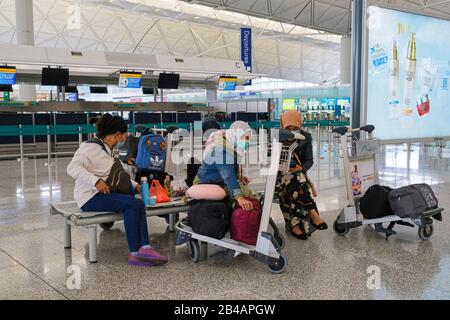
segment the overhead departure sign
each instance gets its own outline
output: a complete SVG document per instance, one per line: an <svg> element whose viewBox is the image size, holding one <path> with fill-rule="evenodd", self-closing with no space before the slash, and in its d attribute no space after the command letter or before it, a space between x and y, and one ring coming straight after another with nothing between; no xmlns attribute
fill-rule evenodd
<svg viewBox="0 0 450 320"><path fill-rule="evenodd" d="M142 73L138 72L120 72L119 83L119 87L124 88L139 88L141 87L142 77Z"/></svg>
<svg viewBox="0 0 450 320"><path fill-rule="evenodd" d="M0 85L12 85L16 84L16 67L8 66L3 66L1 67L0 68Z"/></svg>
<svg viewBox="0 0 450 320"><path fill-rule="evenodd" d="M247 71L250 72L252 71L252 29L250 28L241 28L241 60L242 60Z"/></svg>

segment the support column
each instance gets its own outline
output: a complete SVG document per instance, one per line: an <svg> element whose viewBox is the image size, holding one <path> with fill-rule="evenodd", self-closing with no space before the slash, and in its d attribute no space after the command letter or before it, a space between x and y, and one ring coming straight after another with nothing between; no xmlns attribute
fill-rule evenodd
<svg viewBox="0 0 450 320"><path fill-rule="evenodd" d="M351 54L351 50L352 40L350 36L344 36L341 38L340 61L340 84L342 85L351 84L351 61L352 57Z"/></svg>
<svg viewBox="0 0 450 320"><path fill-rule="evenodd" d="M206 92L207 102L216 102L217 100L217 89L207 89Z"/></svg>
<svg viewBox="0 0 450 320"><path fill-rule="evenodd" d="M365 42L365 29L366 23L365 19L366 15L366 6L367 0L353 0L352 9L352 67L353 67L352 72L352 113L351 122L352 128L357 128L361 127L362 112L365 108L364 90L365 86L365 70L366 70L364 58Z"/></svg>
<svg viewBox="0 0 450 320"><path fill-rule="evenodd" d="M22 45L27 45L34 46L34 29L33 6L33 0L15 0L16 12L16 17L17 39L17 44ZM36 101L36 85L32 84L19 84L19 101Z"/></svg>

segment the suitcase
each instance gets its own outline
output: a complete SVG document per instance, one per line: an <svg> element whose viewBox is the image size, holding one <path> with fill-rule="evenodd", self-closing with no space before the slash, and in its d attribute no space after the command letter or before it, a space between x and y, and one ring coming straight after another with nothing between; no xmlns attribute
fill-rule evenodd
<svg viewBox="0 0 450 320"><path fill-rule="evenodd" d="M238 206L233 210L231 217L230 233L232 239L237 241L251 245L256 245L258 236L260 223L261 219L261 207L260 203L257 199L251 198L245 198L252 202L253 206L252 210L247 211Z"/></svg>

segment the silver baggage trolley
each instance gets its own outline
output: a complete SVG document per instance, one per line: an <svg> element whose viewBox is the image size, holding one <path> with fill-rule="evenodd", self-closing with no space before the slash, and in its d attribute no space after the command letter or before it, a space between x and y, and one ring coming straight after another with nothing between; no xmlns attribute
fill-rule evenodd
<svg viewBox="0 0 450 320"><path fill-rule="evenodd" d="M356 129L350 129L346 127L339 127L331 131L340 135L341 155L343 159L344 167L345 181L348 203L347 207L343 208L333 224L334 231L339 235L344 236L353 228L359 227L365 225L371 225L377 232L386 234L386 238L397 233L392 229L396 224L410 227L419 226L418 233L421 240L427 240L433 235L433 218L438 221L442 221L442 214L443 208L439 208L427 211L418 217L410 218L402 218L396 215L390 215L375 219L364 219L359 209L359 203L366 190L371 186L379 183L378 168L376 159L376 155L379 149L380 141L372 136L375 128L372 124ZM354 133L359 133L359 137L355 136ZM387 227L382 224L389 223Z"/></svg>
<svg viewBox="0 0 450 320"><path fill-rule="evenodd" d="M288 258L281 252L285 244L285 239L274 222L271 218L272 203L275 190L278 171L288 171L291 160L292 153L298 144L295 142L288 146L283 145L283 142L289 139L294 139L301 140L305 139L304 135L291 133L286 130L273 130L272 135L273 136L270 153L270 163L265 162L261 167L260 172L266 179L263 197L263 204L261 218L256 246L239 242L227 237L220 239L213 238L196 233L184 221L180 221L177 225L177 236L176 245L187 243L191 260L196 263L200 261L200 242L211 244L227 249L227 252L235 257L241 254L246 254L251 256L266 265L269 271L276 274L284 272L288 264ZM269 233L269 226L271 226L273 233Z"/></svg>

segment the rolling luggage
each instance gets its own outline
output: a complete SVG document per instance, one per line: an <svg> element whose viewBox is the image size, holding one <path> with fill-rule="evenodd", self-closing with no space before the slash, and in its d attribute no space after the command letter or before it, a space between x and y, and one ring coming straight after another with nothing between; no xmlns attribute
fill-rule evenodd
<svg viewBox="0 0 450 320"><path fill-rule="evenodd" d="M425 184L414 184L411 185L392 190L389 194L389 202L395 214L402 218L408 218L420 216L422 214L427 211L438 208L438 201L433 191L429 185Z"/></svg>

